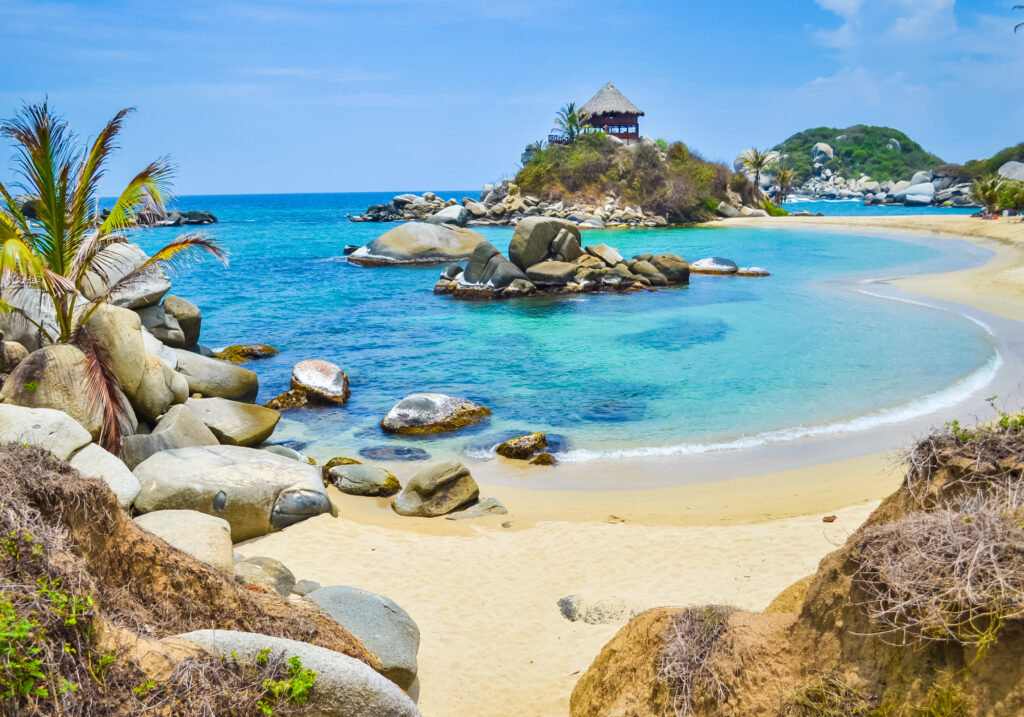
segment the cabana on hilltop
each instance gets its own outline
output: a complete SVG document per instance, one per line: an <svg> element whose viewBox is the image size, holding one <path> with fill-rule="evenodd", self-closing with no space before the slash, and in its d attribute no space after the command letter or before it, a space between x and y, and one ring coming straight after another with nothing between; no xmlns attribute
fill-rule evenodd
<svg viewBox="0 0 1024 717"><path fill-rule="evenodd" d="M638 118L646 114L628 100L615 86L609 82L580 109L586 117L585 122L591 126L628 143L640 141Z"/></svg>

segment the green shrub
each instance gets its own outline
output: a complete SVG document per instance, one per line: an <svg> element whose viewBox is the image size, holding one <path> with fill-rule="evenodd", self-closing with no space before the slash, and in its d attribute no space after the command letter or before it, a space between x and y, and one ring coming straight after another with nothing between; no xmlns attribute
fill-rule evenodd
<svg viewBox="0 0 1024 717"><path fill-rule="evenodd" d="M776 205L769 200L763 200L761 203L761 207L772 217L786 216L790 215L788 211Z"/></svg>

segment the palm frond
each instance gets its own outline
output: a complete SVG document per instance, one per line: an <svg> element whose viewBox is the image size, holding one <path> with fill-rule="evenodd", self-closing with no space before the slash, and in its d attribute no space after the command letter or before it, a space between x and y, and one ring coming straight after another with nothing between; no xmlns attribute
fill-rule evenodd
<svg viewBox="0 0 1024 717"><path fill-rule="evenodd" d="M86 360L86 390L89 403L89 411L93 412L98 408L102 409L103 419L99 439L100 446L114 455L119 455L122 438L131 427L132 409L110 364L110 358L102 344L93 337L84 324L80 324L72 334L70 343L82 350Z"/></svg>
<svg viewBox="0 0 1024 717"><path fill-rule="evenodd" d="M7 277L13 275L29 280L42 278L46 270L39 258L25 242L19 237L6 238L0 246L0 277Z"/></svg>
<svg viewBox="0 0 1024 717"><path fill-rule="evenodd" d="M72 221L76 226L88 227L90 210L98 195L99 183L105 172L104 163L110 153L116 149L115 141L122 129L127 116L133 112L135 108L125 108L120 111L109 121L96 138L80 167L71 204Z"/></svg>
<svg viewBox="0 0 1024 717"><path fill-rule="evenodd" d="M170 183L174 173L174 169L168 158L162 158L153 162L135 176L122 192L107 218L100 227L100 234L106 234L128 228L135 224L136 213L141 204L148 202L160 210L170 193Z"/></svg>
<svg viewBox="0 0 1024 717"><path fill-rule="evenodd" d="M24 237L28 238L31 243L32 230L27 219L4 184L0 181L0 195L3 199L7 215L14 220Z"/></svg>

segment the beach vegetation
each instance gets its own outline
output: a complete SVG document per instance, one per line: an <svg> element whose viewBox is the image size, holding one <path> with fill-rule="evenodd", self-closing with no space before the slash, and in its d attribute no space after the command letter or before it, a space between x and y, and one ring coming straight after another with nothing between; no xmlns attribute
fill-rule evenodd
<svg viewBox="0 0 1024 717"><path fill-rule="evenodd" d="M893 128L867 125L857 125L843 129L826 127L809 129L793 135L773 148L782 154L788 167L795 171L797 184L806 181L812 174L812 147L822 141L834 149L834 158L823 163L825 167L843 176L856 178L862 173L877 181L909 179L916 171L930 169L944 163L939 157L926 151L904 133Z"/></svg>
<svg viewBox="0 0 1024 717"><path fill-rule="evenodd" d="M696 704L718 705L729 697L729 688L714 663L722 648L722 639L727 629L728 617L735 609L722 606L708 605L685 608L673 616L668 627L662 635L662 647L658 663L659 678L668 685L675 717L684 717L693 713Z"/></svg>
<svg viewBox="0 0 1024 717"><path fill-rule="evenodd" d="M784 204L788 198L790 192L796 180L796 173L794 169L783 167L778 167L775 172L774 181L776 188L776 193L775 198L778 205Z"/></svg>
<svg viewBox="0 0 1024 717"><path fill-rule="evenodd" d="M37 328L46 342L73 344L85 353L89 379L86 386L92 404L103 408L104 424L101 440L104 448L117 454L130 407L109 365L109 359L85 326L94 313L119 290L133 285L158 268L174 270L199 253L210 254L224 261L223 253L212 239L200 233L188 233L176 238L123 277L110 276L111 266L104 249L126 240L124 232L135 227L140 210L161 212L169 195L174 166L165 158L153 161L132 178L105 215L99 211L100 184L132 108L120 110L89 144L80 143L67 122L45 103L24 105L14 118L0 123L0 134L13 143L16 186L35 198L33 219L25 215L7 185L0 182L0 281L6 295L28 288L39 290L54 310L55 334L27 313L7 301L0 301L0 314L18 313ZM89 303L83 296L85 283L98 281L101 286L99 296Z"/></svg>
<svg viewBox="0 0 1024 717"><path fill-rule="evenodd" d="M1005 180L1003 183L998 195L998 203L1000 209L1007 209L1020 211L1024 211L1024 183L1016 181Z"/></svg>
<svg viewBox="0 0 1024 717"><path fill-rule="evenodd" d="M516 176L515 181L522 191L533 195L582 203L603 204L605 196L612 195L631 205L639 205L647 212L662 216L674 224L711 219L719 201L727 200L732 174L723 164L708 162L680 141L670 144L664 154L651 145L622 146L601 132L587 132L571 144L551 144L535 154ZM755 204L752 187L746 182L738 191L746 202Z"/></svg>
<svg viewBox="0 0 1024 717"><path fill-rule="evenodd" d="M986 213L990 214L994 213L998 210L1000 202L1000 196L1004 188L1004 183L999 177L990 177L983 179L978 179L973 182L971 189L971 197L985 208Z"/></svg>
<svg viewBox="0 0 1024 717"><path fill-rule="evenodd" d="M788 216L789 212L768 199L764 199L761 203L761 208L773 217Z"/></svg>
<svg viewBox="0 0 1024 717"><path fill-rule="evenodd" d="M988 158L967 161L963 166L958 168L957 178L969 181L973 179L983 178L997 173L998 169L1008 162L1013 161L1024 161L1024 141L1014 146L1007 147Z"/></svg>
<svg viewBox="0 0 1024 717"><path fill-rule="evenodd" d="M555 125L562 133L563 137L570 143L575 141L584 131L587 126L587 115L579 108L577 108L574 102L569 102L556 112Z"/></svg>
<svg viewBox="0 0 1024 717"><path fill-rule="evenodd" d="M749 173L754 173L754 185L755 191L759 190L761 175L769 171L780 161L781 157L780 153L772 149L759 150L756 146L743 151L740 155L744 169Z"/></svg>
<svg viewBox="0 0 1024 717"><path fill-rule="evenodd" d="M841 674L816 674L789 693L784 701L781 717L848 717L852 715L873 716L878 713L873 710L879 705L880 700L862 694Z"/></svg>

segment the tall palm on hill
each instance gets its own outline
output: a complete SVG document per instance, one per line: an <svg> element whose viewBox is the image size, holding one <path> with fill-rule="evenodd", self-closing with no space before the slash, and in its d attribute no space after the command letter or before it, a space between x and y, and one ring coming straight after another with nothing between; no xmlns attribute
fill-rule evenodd
<svg viewBox="0 0 1024 717"><path fill-rule="evenodd" d="M567 140L571 142L576 140L582 132L587 122L588 117L586 113L581 110L576 108L575 103L570 102L565 105L557 112L555 120L555 125L560 129Z"/></svg>
<svg viewBox="0 0 1024 717"><path fill-rule="evenodd" d="M86 354L90 404L102 406L106 420L101 438L104 446L117 452L128 403L107 364L107 357L85 327L95 311L117 291L139 281L159 267L173 269L198 250L225 259L216 243L202 234L190 233L176 238L135 269L116 279L112 259L102 250L126 239L120 232L135 226L137 213L144 208L162 209L174 168L165 158L150 163L127 184L104 219L98 211L99 188L107 163L132 108L120 110L88 146L80 144L66 122L45 103L25 105L14 118L0 123L0 134L14 145L14 164L19 188L34 197L32 219L28 218L6 185L0 181L0 286L5 300L24 288L37 289L54 310L55 333L11 302L0 299L0 315L18 314L38 329L45 342L75 344ZM100 292L92 302L84 298L83 289L87 281Z"/></svg>
<svg viewBox="0 0 1024 717"><path fill-rule="evenodd" d="M760 175L779 162L781 156L778 151L768 149L760 150L755 146L741 153L743 167L749 172L754 174L754 184L756 189L760 189Z"/></svg>

